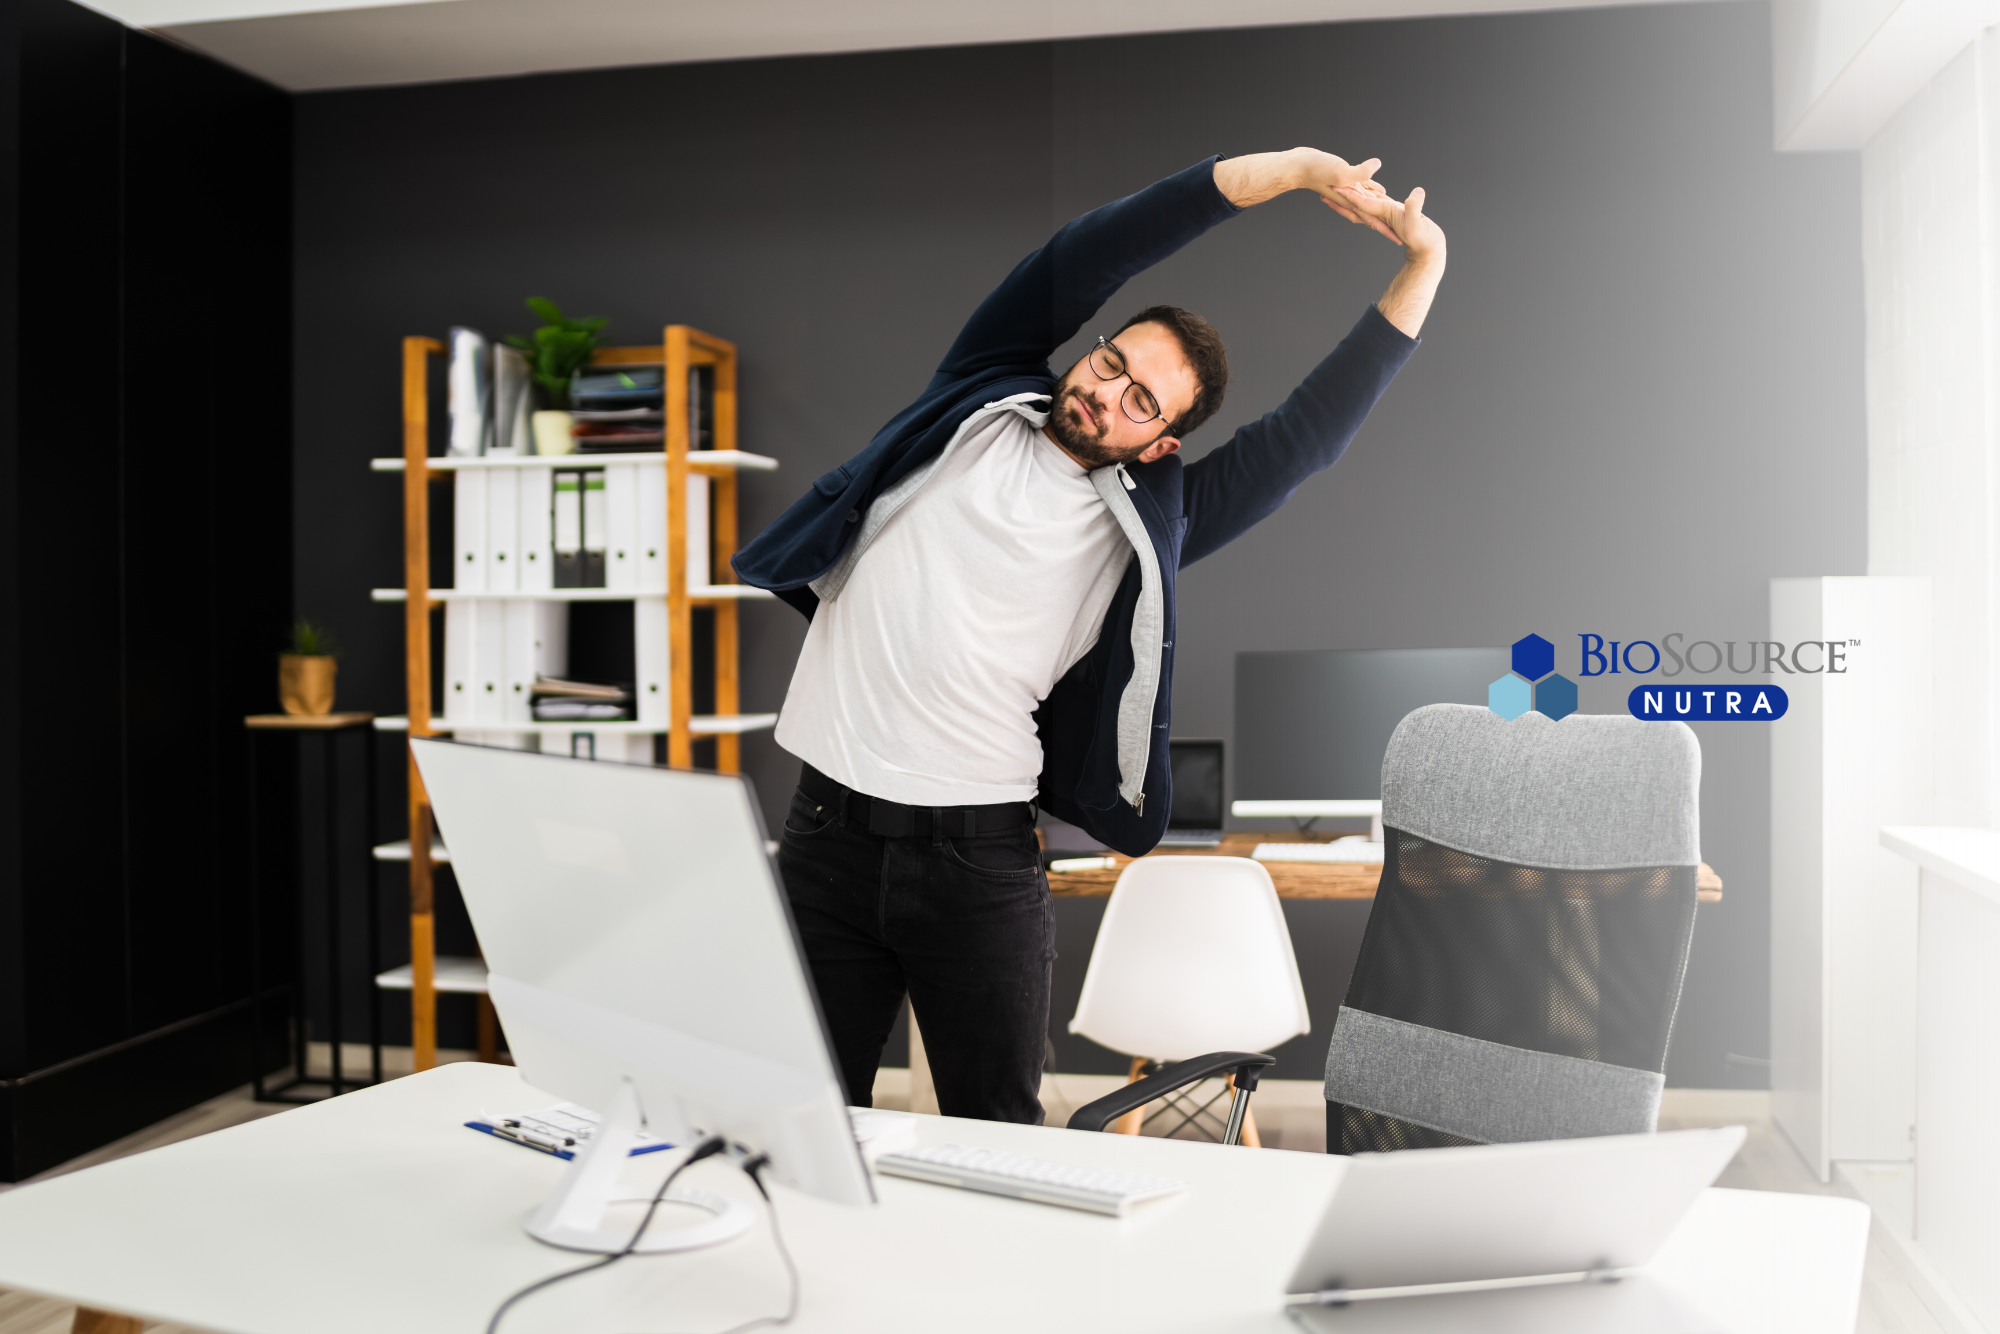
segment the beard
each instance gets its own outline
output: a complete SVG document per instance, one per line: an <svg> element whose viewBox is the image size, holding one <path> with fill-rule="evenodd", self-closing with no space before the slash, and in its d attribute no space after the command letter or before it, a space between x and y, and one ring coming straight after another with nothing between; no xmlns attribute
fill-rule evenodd
<svg viewBox="0 0 2000 1334"><path fill-rule="evenodd" d="M1091 469L1132 461L1149 446L1143 445L1122 450L1107 446L1104 441L1111 424L1110 411L1117 411L1116 406L1104 413L1098 426L1093 430L1081 408L1072 407L1073 401L1083 397L1080 387L1074 384L1065 384L1059 388L1045 428L1055 441L1086 467Z"/></svg>

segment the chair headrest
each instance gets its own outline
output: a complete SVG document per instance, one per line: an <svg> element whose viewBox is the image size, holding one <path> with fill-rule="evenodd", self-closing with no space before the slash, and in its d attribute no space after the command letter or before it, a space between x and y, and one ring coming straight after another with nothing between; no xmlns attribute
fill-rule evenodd
<svg viewBox="0 0 2000 1334"><path fill-rule="evenodd" d="M1685 724L1642 721L1628 716L1573 714L1558 722L1534 711L1510 721L1483 707L1438 703L1411 712L1396 728L1385 755L1382 782L1384 824L1452 848L1496 860L1560 869L1695 865L1700 861L1698 805L1701 751L1694 733Z"/></svg>

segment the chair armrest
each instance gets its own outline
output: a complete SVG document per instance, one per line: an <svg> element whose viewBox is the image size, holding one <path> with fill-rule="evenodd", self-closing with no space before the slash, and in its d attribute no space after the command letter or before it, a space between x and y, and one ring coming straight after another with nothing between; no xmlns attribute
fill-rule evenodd
<svg viewBox="0 0 2000 1334"><path fill-rule="evenodd" d="M1070 1129L1098 1132L1122 1115L1190 1084L1227 1072L1236 1074L1238 1088L1248 1092L1253 1091L1262 1068L1275 1064L1275 1057L1263 1054L1225 1051L1207 1054L1173 1064L1152 1075L1128 1085L1073 1112L1067 1124Z"/></svg>

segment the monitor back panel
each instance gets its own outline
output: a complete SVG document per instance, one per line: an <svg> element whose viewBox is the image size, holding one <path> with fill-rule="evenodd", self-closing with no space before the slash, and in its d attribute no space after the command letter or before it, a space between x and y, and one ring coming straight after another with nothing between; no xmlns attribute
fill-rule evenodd
<svg viewBox="0 0 2000 1334"><path fill-rule="evenodd" d="M1235 798L1239 800L1350 800L1379 798L1381 765L1393 729L1409 712L1432 703L1486 704L1488 684L1510 671L1509 649L1473 649L1245 652L1236 655L1234 707Z"/></svg>
<svg viewBox="0 0 2000 1334"><path fill-rule="evenodd" d="M492 972L670 1028L717 1047L741 1051L813 1076L834 1078L815 1002L802 966L749 786L739 778L420 740L413 744L484 955Z"/></svg>

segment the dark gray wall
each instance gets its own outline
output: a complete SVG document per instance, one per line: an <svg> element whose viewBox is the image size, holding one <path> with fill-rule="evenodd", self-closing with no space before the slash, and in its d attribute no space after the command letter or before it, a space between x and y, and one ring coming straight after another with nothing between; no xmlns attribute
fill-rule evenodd
<svg viewBox="0 0 2000 1334"><path fill-rule="evenodd" d="M1183 575L1176 731L1228 737L1233 654L1243 649L1456 647L1545 634L1574 669L1577 636L1751 638L1762 633L1769 576L1862 572L1865 517L1857 167L1852 156L1775 156L1769 146L1767 19L1762 5L1722 4L1358 24L642 69L307 96L298 100L297 606L344 633L343 697L356 706L399 711L399 612L367 605L366 588L399 581L396 487L364 464L397 448L397 339L464 321L496 333L527 327L526 294L612 317L618 340L649 341L663 322L693 322L743 347L743 442L786 466L744 484L745 531L753 533L916 393L962 319L991 283L1065 218L1208 154L1314 144L1357 158L1378 154L1397 193L1421 183L1451 240L1452 265L1423 347L1343 461L1255 533ZM1277 401L1347 328L1397 267L1396 252L1302 196L1261 207L1132 283L1104 319L1165 299L1203 311L1229 338L1237 378L1221 417L1189 441L1192 458ZM1756 727L1704 729L1706 855L1730 885L1724 903L1703 909L1669 1076L1676 1085L1761 1085L1763 1072L1725 1057L1766 1055L1766 735ZM745 612L746 708L778 706L805 625L781 606ZM763 736L744 748L774 819L794 768ZM1587 710L1622 710L1622 693L1586 684Z"/></svg>

